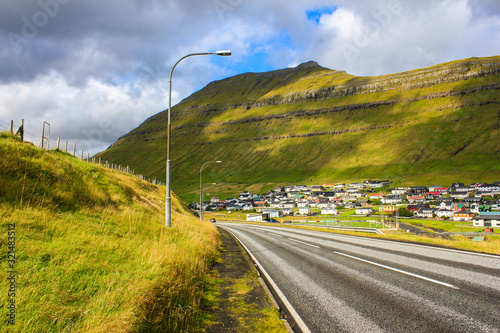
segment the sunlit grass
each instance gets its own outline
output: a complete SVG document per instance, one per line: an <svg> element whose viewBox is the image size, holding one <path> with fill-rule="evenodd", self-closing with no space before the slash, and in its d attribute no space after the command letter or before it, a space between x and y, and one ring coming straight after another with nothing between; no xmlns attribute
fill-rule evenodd
<svg viewBox="0 0 500 333"><path fill-rule="evenodd" d="M107 170L102 167L89 164L59 152L44 152L27 144L21 144L11 138L1 137L0 142L0 191L1 257L7 259L7 225L16 224L17 313L15 326L7 326L7 316L0 317L1 331L30 332L179 332L195 331L202 317L199 310L204 291L204 283L210 266L217 254L218 237L215 227L210 223L200 223L174 195L173 202L173 228L164 228L164 188L145 183L134 177ZM7 309L7 266L3 266L0 285L2 308Z"/></svg>

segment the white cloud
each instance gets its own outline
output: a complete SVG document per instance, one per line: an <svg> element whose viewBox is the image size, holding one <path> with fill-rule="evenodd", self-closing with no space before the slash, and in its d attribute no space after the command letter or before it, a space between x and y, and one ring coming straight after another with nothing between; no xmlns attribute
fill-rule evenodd
<svg viewBox="0 0 500 333"><path fill-rule="evenodd" d="M65 4L29 37L20 52L15 52L7 37L14 32L22 37L27 23L33 24L33 16L44 10L39 1L4 1L0 17L0 123L9 123L11 119L26 118L28 131L38 137L43 121L51 121L53 134L89 146L95 152L106 147L150 116L167 108L168 77L172 65L181 57L189 53L231 49L234 55L230 58L198 57L187 60L175 70L173 92L173 105L213 80L245 72L278 69L314 59L324 66L358 75L375 75L413 69L470 56L500 55L500 5L498 0L393 0L377 1L355 0L277 0L273 1L251 0L148 0L70 1ZM324 13L319 22L307 20L308 10Z"/></svg>

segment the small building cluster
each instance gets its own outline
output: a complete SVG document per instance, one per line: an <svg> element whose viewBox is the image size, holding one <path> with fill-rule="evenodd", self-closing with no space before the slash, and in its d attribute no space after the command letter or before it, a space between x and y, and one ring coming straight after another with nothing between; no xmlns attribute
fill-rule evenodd
<svg viewBox="0 0 500 333"><path fill-rule="evenodd" d="M254 194L247 191L240 194L238 198L229 198L224 200L214 197L208 202L203 203L203 209L209 211L256 211L261 213L254 215L248 215L248 220L272 221L276 217L281 217L289 215L325 215L334 216L339 214L339 208L354 209L356 215L368 216L374 213L374 207L378 205L378 212L385 214L393 214L401 207L406 207L409 212L419 218L438 218L472 222L474 226L495 227L500 227L500 214L498 210L500 203L500 181L489 184L479 183L468 186L462 183L454 183L450 187L436 186L419 186L390 188L390 181L373 181L367 180L362 183L340 184L327 184L307 186L301 185L279 186L263 194ZM194 208L199 209L199 203L191 203Z"/></svg>

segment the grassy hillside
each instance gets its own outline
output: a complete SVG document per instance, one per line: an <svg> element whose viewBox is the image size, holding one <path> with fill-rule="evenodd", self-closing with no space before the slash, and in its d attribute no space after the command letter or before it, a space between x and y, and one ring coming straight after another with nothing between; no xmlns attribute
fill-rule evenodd
<svg viewBox="0 0 500 333"><path fill-rule="evenodd" d="M200 223L174 195L173 202L173 228L164 229L164 189L141 181L136 178L84 162L58 151L45 152L28 144L23 144L3 133L0 137L0 243L2 262L0 285L3 314L0 319L0 332L181 332L194 331L202 318L199 312L207 270L217 254L218 234L212 223ZM8 325L7 308L13 298L15 302L15 325ZM9 296L9 273L15 269L15 296ZM15 251L15 262L8 268L9 252Z"/></svg>
<svg viewBox="0 0 500 333"><path fill-rule="evenodd" d="M375 77L356 77L345 73L324 68L314 63L304 64L296 68L266 73L248 73L212 83L175 106L173 110L173 154L173 189L186 200L195 200L199 189L199 168L204 162L217 159L224 163L207 167L204 180L217 183L216 193L233 193L249 186L268 188L277 184L296 183L347 182L368 179L389 179L396 184L438 183L491 181L500 179L500 135L500 56L487 58L472 58L407 72ZM107 160L129 165L148 176L164 179L166 148L166 111L147 120L100 155Z"/></svg>

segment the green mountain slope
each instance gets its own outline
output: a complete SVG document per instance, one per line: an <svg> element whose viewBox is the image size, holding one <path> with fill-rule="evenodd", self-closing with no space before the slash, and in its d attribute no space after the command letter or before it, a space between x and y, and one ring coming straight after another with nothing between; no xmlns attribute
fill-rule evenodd
<svg viewBox="0 0 500 333"><path fill-rule="evenodd" d="M265 73L247 73L211 83L174 107L172 114L172 146L173 188L185 199L194 199L199 188L199 169L204 162L217 159L224 163L207 166L204 180L218 183L216 191L233 193L252 184L254 190L282 183L310 183L388 179L409 184L420 182L486 181L500 178L500 139L499 135L500 109L500 56L485 58L472 58L407 72L374 77L356 77L343 72L326 69L311 61L294 68ZM161 112L148 119L137 128L121 138L100 156L110 161L129 165L147 176L165 180L167 112Z"/></svg>

